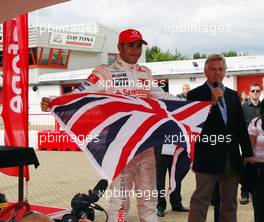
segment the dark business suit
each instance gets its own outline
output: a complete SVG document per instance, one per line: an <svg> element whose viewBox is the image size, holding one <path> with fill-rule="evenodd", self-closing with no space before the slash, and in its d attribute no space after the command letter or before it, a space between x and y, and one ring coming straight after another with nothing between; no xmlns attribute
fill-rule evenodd
<svg viewBox="0 0 264 222"><path fill-rule="evenodd" d="M204 126L200 136L200 140L195 143L194 159L193 164L193 169L196 174L196 189L192 196L190 207L189 222L195 221L196 222L205 221L208 207L216 183L218 180L220 184L221 208L221 221L226 222L230 221L235 222L236 220L236 195L239 178L239 173L242 168L242 159L239 147L240 144L243 157L253 156L250 142L240 103L239 97L236 92L226 87L224 93L224 98L227 110L227 123L225 124L220 110L218 104L213 105ZM204 84L192 90L188 94L187 99L194 101L210 101L212 97L211 90L206 82Z"/></svg>

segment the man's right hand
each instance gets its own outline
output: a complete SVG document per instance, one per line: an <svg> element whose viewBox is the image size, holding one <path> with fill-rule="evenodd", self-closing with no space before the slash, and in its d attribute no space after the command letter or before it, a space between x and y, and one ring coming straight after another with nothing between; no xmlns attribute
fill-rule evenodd
<svg viewBox="0 0 264 222"><path fill-rule="evenodd" d="M48 112L49 110L49 106L51 102L51 99L47 98L48 97L43 97L41 103L41 110L45 112Z"/></svg>

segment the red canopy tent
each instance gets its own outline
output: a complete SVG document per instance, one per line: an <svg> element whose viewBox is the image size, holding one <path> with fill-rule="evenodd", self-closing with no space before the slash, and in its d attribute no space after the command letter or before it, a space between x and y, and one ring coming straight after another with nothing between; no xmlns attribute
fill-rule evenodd
<svg viewBox="0 0 264 222"><path fill-rule="evenodd" d="M28 1L15 0L9 1L11 0L0 0L0 23L2 23L7 20L28 12L29 12L42 8L56 4L68 1L70 0L26 0Z"/></svg>

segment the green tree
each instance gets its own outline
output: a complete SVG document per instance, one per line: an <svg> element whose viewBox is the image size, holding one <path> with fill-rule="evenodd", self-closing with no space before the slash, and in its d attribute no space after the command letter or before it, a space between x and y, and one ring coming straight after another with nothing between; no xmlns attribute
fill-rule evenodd
<svg viewBox="0 0 264 222"><path fill-rule="evenodd" d="M174 54L172 54L169 50L165 51L163 51L157 46L152 46L151 48L147 48L146 51L146 62L150 62L167 61L184 60L186 60L191 59L181 53L176 49ZM225 51L221 52L225 57L244 56L250 55L247 53L238 53L234 51L230 50L231 51ZM193 54L192 59L203 59L207 57L207 55L208 54L204 53L197 52Z"/></svg>
<svg viewBox="0 0 264 222"><path fill-rule="evenodd" d="M159 47L155 46L154 46L150 48L148 47L147 46L146 53L146 61L148 62L153 61L155 56L161 52L159 51L161 51Z"/></svg>
<svg viewBox="0 0 264 222"><path fill-rule="evenodd" d="M221 53L226 57L234 57L238 56L238 53L234 51L229 51L225 52L225 51Z"/></svg>
<svg viewBox="0 0 264 222"><path fill-rule="evenodd" d="M207 57L207 55L205 53L201 54L203 53L200 54L199 52L195 52L197 53L194 53L192 57L194 58L192 59L202 59Z"/></svg>
<svg viewBox="0 0 264 222"><path fill-rule="evenodd" d="M176 49L175 54L170 53L170 51L168 50L164 52L160 48L156 46L152 46L151 48L147 48L146 51L146 62L151 62L166 61L181 60L188 59L188 58L180 53L179 53Z"/></svg>
<svg viewBox="0 0 264 222"><path fill-rule="evenodd" d="M187 56L183 55L179 52L178 51L176 48L175 53L175 60L188 60L189 58Z"/></svg>
<svg viewBox="0 0 264 222"><path fill-rule="evenodd" d="M239 53L239 56L248 56L250 54L247 52L245 53Z"/></svg>

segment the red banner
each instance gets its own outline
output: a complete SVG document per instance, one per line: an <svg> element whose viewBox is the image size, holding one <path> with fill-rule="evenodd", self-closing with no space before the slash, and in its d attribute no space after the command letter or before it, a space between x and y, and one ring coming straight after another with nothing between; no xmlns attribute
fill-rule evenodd
<svg viewBox="0 0 264 222"><path fill-rule="evenodd" d="M6 21L3 26L3 92L3 110L2 115L5 128L5 145L10 146L28 147L28 20L27 13L11 20ZM4 173L13 176L18 176L18 167L14 168L8 168L1 170ZM24 175L28 181L29 179L28 167L25 167Z"/></svg>

